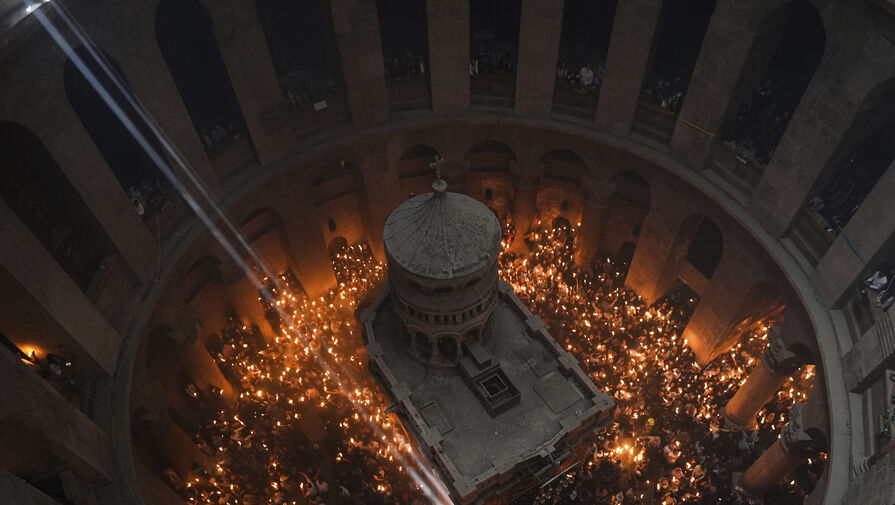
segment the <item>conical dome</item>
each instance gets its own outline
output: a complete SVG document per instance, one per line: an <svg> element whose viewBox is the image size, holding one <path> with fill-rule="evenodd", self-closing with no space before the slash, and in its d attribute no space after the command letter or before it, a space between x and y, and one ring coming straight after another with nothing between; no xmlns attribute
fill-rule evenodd
<svg viewBox="0 0 895 505"><path fill-rule="evenodd" d="M463 194L446 192L444 181L438 180L433 185L435 192L417 196L403 203L389 216L384 229L384 245L390 264L395 264L412 274L431 279L450 279L475 271L494 261L499 252L501 231L499 222L493 212L480 202Z"/></svg>

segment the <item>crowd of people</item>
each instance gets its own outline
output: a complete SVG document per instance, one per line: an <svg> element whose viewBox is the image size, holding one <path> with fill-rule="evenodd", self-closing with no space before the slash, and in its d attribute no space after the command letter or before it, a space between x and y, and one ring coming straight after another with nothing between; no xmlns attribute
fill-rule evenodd
<svg viewBox="0 0 895 505"><path fill-rule="evenodd" d="M619 265L607 256L596 264L592 273L573 268L574 229L564 226L551 230L536 230L526 238L533 253L524 258L505 253L501 259L501 276L513 284L518 295L548 324L557 340L579 358L579 362L602 391L610 392L618 406L613 423L592 438L592 458L544 488L533 490L514 503L677 504L709 504L748 503L748 498L733 485L733 473L744 471L777 437L787 422L788 410L795 401L806 401L815 370L809 366L787 382L757 417L757 431L726 431L720 410L757 364L766 343L767 327L755 327L737 346L701 367L681 335L696 301L674 294L648 307L635 293L622 286L627 265ZM763 500L765 505L798 503L813 488L826 460L821 456L800 467L787 485L779 487Z"/></svg>
<svg viewBox="0 0 895 505"><path fill-rule="evenodd" d="M280 77L280 85L288 102L292 105L305 108L312 107L337 92L340 86L335 76L329 73L293 71Z"/></svg>
<svg viewBox="0 0 895 505"><path fill-rule="evenodd" d="M470 61L470 67L469 71L471 76L483 75L506 74L511 74L515 73L515 59L514 54L509 48L498 55L497 53L484 50L475 55Z"/></svg>
<svg viewBox="0 0 895 505"><path fill-rule="evenodd" d="M390 80L399 79L411 79L417 77L421 77L426 75L426 64L423 56L407 49L402 55L386 55L385 60L385 71L386 79Z"/></svg>
<svg viewBox="0 0 895 505"><path fill-rule="evenodd" d="M808 209L820 215L826 223L828 232L834 232L838 234L847 224L876 184L879 179L865 169L859 155L855 154L849 157L843 166L824 188L807 202Z"/></svg>
<svg viewBox="0 0 895 505"><path fill-rule="evenodd" d="M762 164L767 164L770 160L774 150L783 134L794 107L788 107L781 105L780 91L773 80L769 79L756 88L740 105L733 120L724 133L724 138L734 144L739 161L745 164L752 160Z"/></svg>
<svg viewBox="0 0 895 505"><path fill-rule="evenodd" d="M557 69L557 79L564 82L568 82L578 90L582 92L588 92L595 91L601 86L604 73L604 66L601 64L588 63L580 67L577 73L570 72L565 61L560 60Z"/></svg>
<svg viewBox="0 0 895 505"><path fill-rule="evenodd" d="M245 131L244 125L233 123L232 122L225 125L221 124L217 124L210 128L205 128L201 130L200 137L202 141L204 149L209 156L213 156L225 148L238 141L243 135Z"/></svg>
<svg viewBox="0 0 895 505"><path fill-rule="evenodd" d="M783 387L772 402L759 415L757 432L725 432L719 410L756 364L766 335L759 329L705 367L700 367L681 334L694 303L687 299L667 298L650 307L623 286L623 274L610 257L599 261L592 272L578 269L571 261L575 230L564 225L552 230L537 229L526 236L532 254L521 258L508 251L513 235L511 220L506 228L500 262L501 277L512 284L520 298L547 322L558 341L574 354L599 387L613 396L618 406L612 424L591 437L590 450L577 467L543 487L533 488L513 501L518 504L597 503L729 503L745 500L732 483L732 473L745 469L780 433L792 402L805 400L814 370L809 367ZM415 463L413 445L388 407L390 402L370 375L355 312L369 292L384 281L385 268L365 246L348 246L332 255L338 288L317 300L295 292L289 273L268 283L258 294L274 330L273 338L248 329L235 317L212 352L237 393L235 401L220 406L196 432L195 441L217 465L183 481L178 489L193 504L421 504L430 502L412 474ZM767 505L796 503L812 487L824 464L822 456L803 466L764 501Z"/></svg>
<svg viewBox="0 0 895 505"><path fill-rule="evenodd" d="M648 103L669 111L675 114L679 113L683 102L684 93L686 89L686 85L680 77L672 78L661 78L649 80L642 90L642 99Z"/></svg>
<svg viewBox="0 0 895 505"><path fill-rule="evenodd" d="M138 215L143 216L162 207L167 200L167 196L172 186L159 174L159 178L154 181L144 179L137 185L133 185L128 188L128 193L132 203Z"/></svg>

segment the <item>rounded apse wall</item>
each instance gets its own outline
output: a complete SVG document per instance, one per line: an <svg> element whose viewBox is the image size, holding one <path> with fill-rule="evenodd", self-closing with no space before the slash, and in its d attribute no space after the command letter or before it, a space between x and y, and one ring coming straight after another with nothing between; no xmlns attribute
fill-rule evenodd
<svg viewBox="0 0 895 505"><path fill-rule="evenodd" d="M524 214L529 206L536 211L529 218L543 223L566 222L580 226L575 247L575 260L584 265L603 254L630 258L625 284L651 304L682 282L700 299L683 334L700 363L707 363L739 342L744 326L769 317L781 322L787 348L798 351L805 363L817 364L817 379L809 398L808 426L825 447L830 445L830 425L822 347L815 336L812 312L789 275L743 215L730 211L730 199L695 179L692 172L644 149L570 127L514 120L497 122L484 118L477 120L432 120L416 119L331 140L287 161L232 180L224 190L228 218L251 244L260 262L272 272L293 272L295 285L313 297L336 285L329 253L350 244L367 244L377 259L383 259L381 229L390 212L411 195L429 191L433 177L427 163L436 152L463 174L456 189L483 202L499 216ZM233 311L249 326L258 326L258 338L271 339L272 331L256 290L225 251L195 219L183 222L174 234L184 237L167 257L155 304L144 304L146 322L141 336L126 353L132 357L127 426L143 425L132 455L135 468L146 464L139 440L155 427L166 426L164 436L184 441L185 431L176 431L176 421L189 426L198 421L177 410L190 411L179 381L189 381L203 390L220 383L222 399L234 393L203 349L227 323L226 312ZM152 364L165 349L178 349L181 376L158 377ZM829 477L825 474L810 498L822 501ZM145 475L141 485L151 489L164 484Z"/></svg>

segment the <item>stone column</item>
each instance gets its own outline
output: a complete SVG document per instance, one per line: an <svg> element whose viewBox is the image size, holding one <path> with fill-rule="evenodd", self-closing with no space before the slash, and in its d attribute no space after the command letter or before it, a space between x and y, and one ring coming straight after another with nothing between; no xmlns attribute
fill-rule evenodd
<svg viewBox="0 0 895 505"><path fill-rule="evenodd" d="M559 47L561 35L564 0L522 0L519 45L518 74L527 78L516 80L515 103L516 114L528 114L546 116L551 112Z"/></svg>
<svg viewBox="0 0 895 505"><path fill-rule="evenodd" d="M544 171L544 164L523 164L513 161L511 165L511 171L513 175L513 182L515 191L512 206L512 215L516 230L515 237L510 249L517 254L524 254L529 252L524 237L532 225L537 213L537 196L540 179Z"/></svg>
<svg viewBox="0 0 895 505"><path fill-rule="evenodd" d="M384 68L378 19L375 2L356 0L331 0L330 4L335 33L341 59L349 109L353 123L358 126L363 126L383 122L388 114L388 96L385 83Z"/></svg>
<svg viewBox="0 0 895 505"><path fill-rule="evenodd" d="M806 459L817 452L817 443L804 429L806 404L795 403L790 411L790 420L779 439L754 462L743 475L742 482L743 489L752 497L760 497L764 495L772 488L781 482Z"/></svg>
<svg viewBox="0 0 895 505"><path fill-rule="evenodd" d="M786 348L780 336L781 327L772 327L769 331L769 344L763 354L760 362L724 408L725 422L729 428L741 430L753 427L755 423L755 417L762 407L768 403L786 380L793 374L807 361L805 356L800 355Z"/></svg>
<svg viewBox="0 0 895 505"><path fill-rule="evenodd" d="M626 135L630 130L643 83L662 7L662 0L621 0L618 4L613 25L606 63L605 72L595 119L598 127Z"/></svg>
<svg viewBox="0 0 895 505"><path fill-rule="evenodd" d="M469 3L450 0L427 0L427 9L431 91L433 111L437 113L466 109L469 104Z"/></svg>
<svg viewBox="0 0 895 505"><path fill-rule="evenodd" d="M598 251L600 239L609 201L615 191L615 184L598 181L588 176L582 176L582 185L585 191L586 201L583 211L580 227L575 241L574 260L577 265L583 268L590 268Z"/></svg>

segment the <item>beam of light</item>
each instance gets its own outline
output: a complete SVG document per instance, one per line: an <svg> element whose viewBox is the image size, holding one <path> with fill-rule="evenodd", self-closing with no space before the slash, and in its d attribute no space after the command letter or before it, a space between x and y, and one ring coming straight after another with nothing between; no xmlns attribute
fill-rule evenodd
<svg viewBox="0 0 895 505"><path fill-rule="evenodd" d="M153 163L168 180L236 264L240 266L256 288L261 289L265 286L259 276L245 265L245 259L187 187L170 168L163 157L156 149L91 70L61 32L42 10L37 10L33 13L53 39L150 158ZM80 45L85 48L104 74L140 117L189 181L200 194L205 203L225 226L237 243L255 262L261 272L268 278L275 279L261 259L216 201L207 187L175 146L141 104L124 85L78 24L64 6L55 1L52 6ZM415 456L409 461L401 461L409 470L416 465L416 470L410 473L419 486L434 503L451 503L443 484L431 468ZM340 387L345 387L338 373L320 352L313 351L315 359L322 368L330 372ZM381 426L371 421L364 407L354 404L363 411L371 429L385 436ZM287 325L292 322L291 315L277 307L280 316ZM397 458L404 459L399 448L391 447ZM306 336L295 332L304 344L308 343ZM340 367L343 374L351 377L351 373L344 367Z"/></svg>

